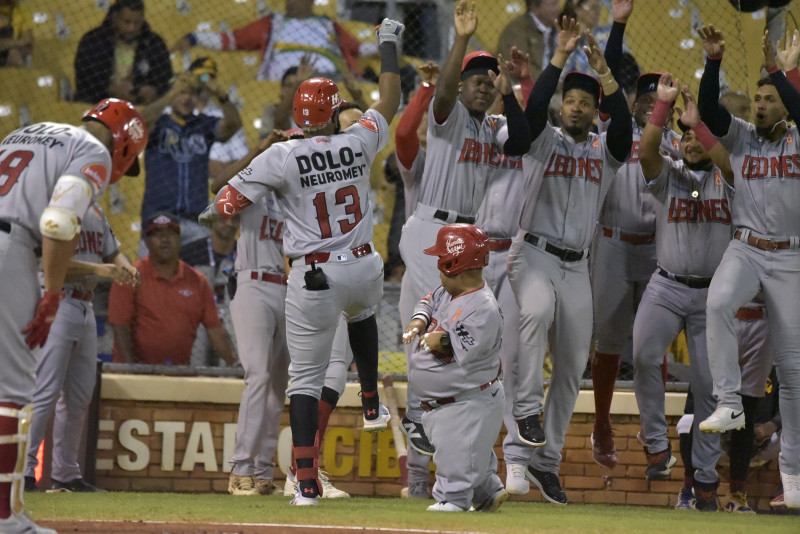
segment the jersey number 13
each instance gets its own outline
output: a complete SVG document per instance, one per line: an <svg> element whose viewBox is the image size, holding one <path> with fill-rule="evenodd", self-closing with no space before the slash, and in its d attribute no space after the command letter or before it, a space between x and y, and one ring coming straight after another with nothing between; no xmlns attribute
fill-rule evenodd
<svg viewBox="0 0 800 534"><path fill-rule="evenodd" d="M359 193L355 185L350 185L339 189L335 193L335 205L344 205L344 210L348 217L337 220L342 234L346 234L355 228L362 218ZM332 237L331 224L325 192L321 192L315 195L313 202L316 210L316 216L319 225L321 237L325 239ZM354 216L351 222L349 215Z"/></svg>

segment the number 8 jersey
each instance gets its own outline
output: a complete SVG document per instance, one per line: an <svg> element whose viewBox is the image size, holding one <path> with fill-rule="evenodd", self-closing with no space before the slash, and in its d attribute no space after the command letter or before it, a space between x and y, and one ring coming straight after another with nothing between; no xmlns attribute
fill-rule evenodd
<svg viewBox="0 0 800 534"><path fill-rule="evenodd" d="M284 238L284 251L286 256L293 259L316 252L329 252L353 248L372 241L373 229L369 174L375 156L386 144L390 135L388 123L380 113L370 108L361 119L339 135L292 140L275 144L258 156L228 183L252 202L256 202L267 193L267 188L274 190L285 217L288 232Z"/></svg>

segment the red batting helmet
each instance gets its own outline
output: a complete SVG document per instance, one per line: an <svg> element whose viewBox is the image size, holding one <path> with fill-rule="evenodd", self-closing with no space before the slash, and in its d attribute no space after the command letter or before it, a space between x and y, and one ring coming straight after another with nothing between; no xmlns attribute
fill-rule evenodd
<svg viewBox="0 0 800 534"><path fill-rule="evenodd" d="M296 92L293 102L293 114L295 123L301 127L313 127L325 125L329 121L335 110L346 102L341 99L338 87L332 80L322 77L308 79L301 83Z"/></svg>
<svg viewBox="0 0 800 534"><path fill-rule="evenodd" d="M454 276L469 269L479 269L489 264L489 238L483 230L476 226L468 224L448 224L440 229L437 235L436 244L424 250L425 254L439 256L438 269L448 276Z"/></svg>
<svg viewBox="0 0 800 534"><path fill-rule="evenodd" d="M83 117L82 121L96 120L105 125L110 130L113 139L111 176L110 183L116 183L123 175L134 176L139 174L138 156L148 143L148 131L145 121L132 104L124 100L113 98L107 98L98 103Z"/></svg>

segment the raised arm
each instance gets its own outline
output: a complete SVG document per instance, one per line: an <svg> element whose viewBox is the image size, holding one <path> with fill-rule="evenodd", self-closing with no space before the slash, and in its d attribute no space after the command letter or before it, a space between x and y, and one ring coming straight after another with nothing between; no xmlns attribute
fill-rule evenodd
<svg viewBox="0 0 800 534"><path fill-rule="evenodd" d="M404 25L391 19L385 18L377 30L381 60L381 73L379 77L379 89L380 97L371 108L383 115L387 123L391 123L398 109L401 95L400 72L397 53L397 41L404 29Z"/></svg>
<svg viewBox="0 0 800 534"><path fill-rule="evenodd" d="M530 66L530 54L521 52L517 46L512 46L509 51L509 59L505 61L505 65L511 76L519 82L522 93L522 105L526 106L534 86L534 81L532 77Z"/></svg>
<svg viewBox="0 0 800 534"><path fill-rule="evenodd" d="M776 56L775 57L777 65L783 70L787 78L796 89L800 90L800 70L798 70L798 60L800 60L800 30L795 29L791 34L787 31L783 43L780 39L777 44Z"/></svg>
<svg viewBox="0 0 800 534"><path fill-rule="evenodd" d="M612 25L604 53L605 60L611 73L615 78L619 78L623 57L623 50L624 34L628 18L632 12L633 8L633 0L612 0L612 14L614 21ZM604 119L609 113L607 100L604 97L600 102L599 111Z"/></svg>
<svg viewBox="0 0 800 534"><path fill-rule="evenodd" d="M454 14L454 24L456 35L448 56L442 68L439 80L434 96L433 105L434 119L440 124L446 121L455 106L458 96L461 67L469 39L474 33L477 27L477 15L474 0L468 8L466 0L459 0L455 7Z"/></svg>
<svg viewBox="0 0 800 534"><path fill-rule="evenodd" d="M764 56L764 65L779 95L784 106L787 110L789 115L796 124L800 124L800 93L789 81L777 65L775 59L775 54L767 31L766 30L762 40L762 49Z"/></svg>
<svg viewBox="0 0 800 534"><path fill-rule="evenodd" d="M557 38L557 48L550 62L540 75L532 91L525 110L525 114L532 141L535 141L544 130L547 123L549 103L556 89L562 71L570 54L575 50L581 37L579 25L575 19L568 19L565 15L560 22L556 20ZM510 135L518 135L509 128Z"/></svg>
<svg viewBox="0 0 800 534"><path fill-rule="evenodd" d="M501 95L506 115L509 131L514 131L515 135L509 137L504 143L502 149L504 153L513 156L521 156L528 152L531 144L530 133L524 115L511 85L510 74L502 55L498 55L498 63L499 75L490 70L488 74L492 80L495 88Z"/></svg>
<svg viewBox="0 0 800 534"><path fill-rule="evenodd" d="M725 47L725 42L721 32L715 29L713 25L700 27L698 33L702 39L707 56L705 68L701 79L698 96L698 104L701 119L715 136L720 137L726 135L729 130L732 119L731 115L724 107L719 104L719 74L722 57Z"/></svg>
<svg viewBox="0 0 800 534"><path fill-rule="evenodd" d="M604 55L592 35L587 31L584 36L588 44L583 50L587 55L589 64L598 74L603 90L603 99L606 103L610 119L606 137L606 141L609 151L616 160L622 162L628 160L632 144L632 135L633 131L631 117L627 102L624 96L606 63Z"/></svg>
<svg viewBox="0 0 800 534"><path fill-rule="evenodd" d="M420 143L417 131L424 115L433 97L439 74L439 66L432 62L419 67L423 81L400 117L395 134L395 149L398 160L406 169L410 169L419 151Z"/></svg>
<svg viewBox="0 0 800 534"><path fill-rule="evenodd" d="M673 79L671 74L667 73L661 76L657 89L657 101L641 135L638 158L644 177L648 180L654 180L663 170L664 161L659 151L664 128L671 115L671 110L679 91L679 85L678 80Z"/></svg>
<svg viewBox="0 0 800 534"><path fill-rule="evenodd" d="M223 117L217 124L215 131L215 136L218 141L224 142L230 139L242 125L242 121L237 108L229 98L226 91L219 85L215 79L211 79L206 84L213 97L219 102L219 106L223 113Z"/></svg>
<svg viewBox="0 0 800 534"><path fill-rule="evenodd" d="M680 115L680 120L685 126L690 127L703 147L708 153L712 161L720 170L723 177L729 185L733 186L734 180L733 172L731 166L728 152L700 119L698 107L688 87L682 87L681 94L685 109L684 111L678 110Z"/></svg>

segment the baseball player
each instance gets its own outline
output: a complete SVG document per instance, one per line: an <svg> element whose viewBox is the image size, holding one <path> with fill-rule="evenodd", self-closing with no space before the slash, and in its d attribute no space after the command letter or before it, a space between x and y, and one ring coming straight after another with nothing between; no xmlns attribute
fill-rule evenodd
<svg viewBox="0 0 800 534"><path fill-rule="evenodd" d="M465 512L473 506L476 511L494 512L509 497L496 473L497 461L493 448L501 427L505 401L503 387L499 380L502 366L499 352L504 321L495 297L482 279L482 270L489 262L489 239L485 232L475 226L466 224L449 224L439 229L434 246L424 249L426 254L438 257L441 284L418 303L403 336L404 343L415 346L409 365L409 380L422 397L423 423L435 447L434 460L437 466L433 495L437 502L426 509L437 512Z"/></svg>
<svg viewBox="0 0 800 534"><path fill-rule="evenodd" d="M631 335L634 315L646 286L656 266L655 215L652 196L645 189L638 158L638 149L642 131L656 101L655 93L660 73L645 73L637 78L635 98L632 108L633 122L633 140L630 159L620 170L609 190L600 213L591 264L591 272L596 346L591 362L591 368L595 407L595 421L591 439L593 458L598 464L613 469L618 461L611 428L610 410L615 381L619 372L620 360ZM633 7L632 2L615 0L612 4L614 20L604 55L613 74L619 77L622 64L624 31ZM666 127L663 131L661 146L662 152L679 159L679 135ZM601 132L606 124L601 122ZM604 110L601 104L601 118Z"/></svg>
<svg viewBox="0 0 800 534"><path fill-rule="evenodd" d="M755 125L731 116L718 102L719 70L725 43L721 33L712 26L699 29L708 56L700 87L699 99L701 118L729 152L737 192L733 213L735 233L714 276L708 295L708 346L717 410L700 424L700 431L717 432L741 428L745 423L740 393L740 376L736 354L734 315L739 308L753 298L760 288L763 292L767 311L774 361L782 387L780 397L783 426L779 464L786 506L800 509L800 397L797 393L800 383L796 362L800 344L800 301L795 297L800 291L800 235L800 216L795 207L800 198L800 186L792 178L797 173L792 162L800 151L797 127L790 127L786 118L800 119L800 96L775 63L774 52L766 35L763 40L764 60L770 77L759 82L755 97Z"/></svg>
<svg viewBox="0 0 800 534"><path fill-rule="evenodd" d="M567 499L557 477L566 432L578 394L580 380L590 348L592 329L592 306L588 267L588 250L593 237L597 215L618 168L628 159L632 140L631 116L624 97L591 35L585 34L591 46L584 48L590 64L600 74L600 81L581 73L570 73L564 79L561 110L562 128L547 125L547 108L566 60L576 47L581 35L576 21L564 17L558 25L557 48L550 63L535 84L525 112L533 143L523 158L523 174L530 181L519 222L520 229L511 245L508 262L508 277L520 310L521 331L517 386L518 392L513 411L521 440L536 448L531 455L525 476L541 490L547 501L566 505ZM543 398L543 365L549 335L552 353L553 373L544 414L544 430L539 421ZM601 83L611 118L607 132L597 135L590 131L597 112ZM512 138L519 133L510 121L508 133Z"/></svg>
<svg viewBox="0 0 800 534"><path fill-rule="evenodd" d="M0 144L0 273L7 282L0 287L0 301L14 305L5 307L0 317L0 366L3 370L0 380L0 532L49 534L56 531L39 527L25 514L23 499L24 471L35 384L36 359L33 349L44 344L59 307L67 269L78 239L80 223L91 202L100 197L108 183L116 182L124 173L138 173L137 157L147 142L147 129L141 116L129 102L106 98L84 115L84 128L65 124L42 122L21 128L8 135ZM44 293L40 293L37 271L36 250L41 243Z"/></svg>
<svg viewBox="0 0 800 534"><path fill-rule="evenodd" d="M486 112L495 99L496 87L504 77L491 78L488 72L499 73L497 59L482 50L465 55L468 42L478 26L474 2L468 8L466 0L459 0L454 11L455 39L440 74L428 112L427 153L421 179L417 186L417 207L402 229L400 252L407 269L401 284L400 315L403 325L410 321L414 303L439 283L436 262L422 251L432 245L439 229L447 223L472 223L483 198L490 170L499 161L498 149L505 153L520 155L526 151L529 145L520 109L509 84L503 98L509 121L518 120L520 136L510 138L498 147L497 134L507 121L502 117L487 116ZM407 407L402 426L412 448L423 454L431 455L433 451L421 423L422 412L419 408L419 398L412 385L408 390ZM411 356L407 347L406 358Z"/></svg>
<svg viewBox="0 0 800 534"><path fill-rule="evenodd" d="M321 491L317 468L318 446L318 404L337 323L343 311L348 322L348 334L360 377L364 426L367 431L385 430L389 419L388 410L380 403L377 391L378 344L374 308L381 299L383 286L382 260L371 244L373 228L369 192L369 169L376 154L388 142L389 124L399 106L400 83L396 44L404 25L385 18L377 31L382 57L382 71L379 81L381 97L348 131L336 136L336 109L342 104L337 85L327 78L313 78L302 83L294 98L294 115L307 137L276 144L258 156L223 188L201 217L206 222L218 216L231 217L262 197L270 190L275 191L285 218L288 232L284 241L285 254L293 261L286 297L287 338L290 354L290 414L298 491L292 503L296 505L316 505Z"/></svg>
<svg viewBox="0 0 800 534"><path fill-rule="evenodd" d="M139 273L119 250L119 244L103 211L98 204L92 204L81 220L80 236L72 260L81 264L71 266L67 273L64 299L60 305L46 342L43 346L36 373L36 387L33 398L33 420L30 427L30 443L25 474L26 490L36 490L34 472L38 464L37 453L51 418L55 414L53 425L53 458L51 476L52 482L48 492L90 492L101 491L83 479L78 461L82 432L95 385L97 354L97 330L92 302L93 292L100 278L112 279L120 283L136 284Z"/></svg>
<svg viewBox="0 0 800 534"><path fill-rule="evenodd" d="M659 153L663 132L679 89L678 82L666 73L660 78L657 93L658 99L642 135L639 156L643 176L656 201L657 267L644 293L634 323L634 387L646 442L647 469L645 473L648 480L668 479L675 461L667 435L661 367L664 352L681 329L685 330L690 356L690 376L697 424L714 410L705 331L705 305L711 278L731 237L732 175L729 169L721 170L713 164L708 151L698 138L709 133L700 121L696 104L685 88L684 97L685 112L681 116L681 122L692 129L684 133L681 142L682 161L675 162ZM716 512L719 478L715 469L720 453L719 437L699 433L696 426L692 447L693 484L696 510Z"/></svg>

